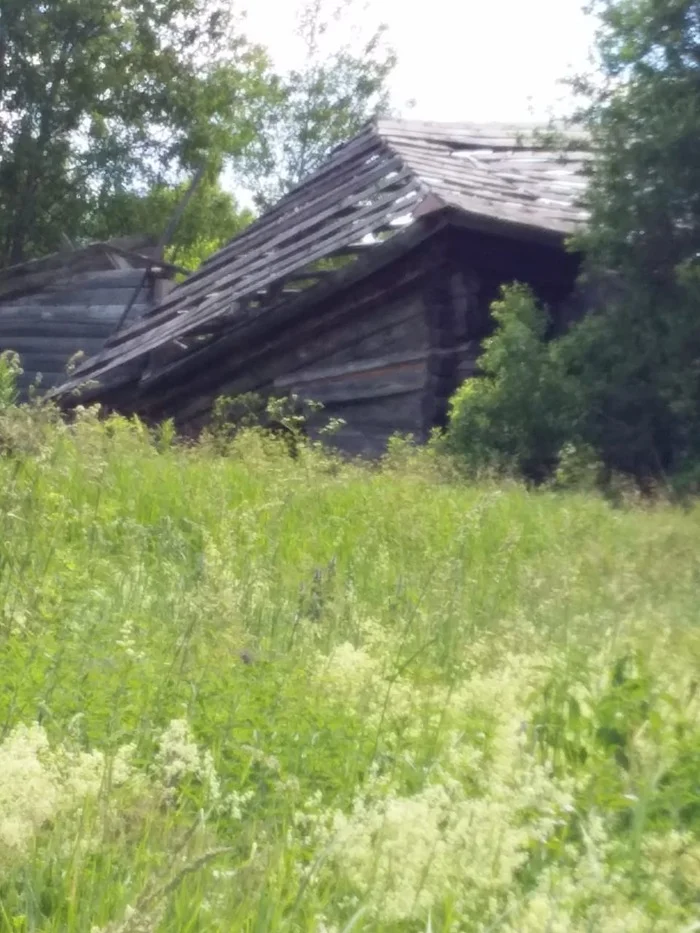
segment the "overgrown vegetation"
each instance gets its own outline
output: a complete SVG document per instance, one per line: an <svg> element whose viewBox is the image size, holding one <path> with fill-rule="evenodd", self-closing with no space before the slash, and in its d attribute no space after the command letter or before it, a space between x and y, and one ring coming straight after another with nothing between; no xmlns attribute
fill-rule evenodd
<svg viewBox="0 0 700 933"><path fill-rule="evenodd" d="M620 297L555 341L546 342L547 315L520 286L507 290L495 309L498 328L484 350L484 377L465 386L454 401L449 438L419 450L395 438L384 461L371 467L342 460L303 439L298 409L252 399L221 400L210 430L196 443L177 442L170 422L156 428L79 407L69 424L47 403L16 406L16 357L0 356L0 927L23 933L197 933L207 931L453 933L692 933L700 915L700 638L697 627L699 509L691 500L682 511L658 497L610 506L593 484L616 470L653 479L671 469L691 481L698 453L697 321L697 4L608 0L601 4L603 76L586 119L601 151L591 190L594 223L586 242L592 268L613 269L622 283ZM110 5L83 1L54 5L42 28L24 35L18 27L48 10L3 3L4 51L80 77L72 91L54 75L17 114L15 133L2 138L3 256L48 248L58 234L55 207L77 203L75 135L91 99L86 77L104 46L63 42L80 18L115 42L138 80L91 118L97 153L120 152L174 102L164 84L156 115L138 97L161 73L170 14L195 15L198 42L230 20L202 21L204 5L171 0ZM175 121L171 141L178 158L200 151L196 125ZM177 86L200 92L225 89L209 69L179 72ZM0 87L1 119L26 75L21 69ZM59 132L42 136L44 86ZM508 473L553 481L532 489L503 476ZM40 208L51 222L29 235L26 223ZM141 19L154 10L165 19L153 33ZM323 81L312 113L323 115L328 87ZM483 470L501 478L464 482L465 462L471 477ZM203 192L225 211L212 178ZM250 425L262 418L280 435Z"/></svg>
<svg viewBox="0 0 700 933"><path fill-rule="evenodd" d="M586 253L586 275L615 280L607 298L565 336L544 347L544 314L517 288L496 309L500 329L485 354L486 384L463 388L455 402L453 440L471 462L537 476L551 475L564 444L602 462L608 470L625 472L645 482L673 473L688 489L697 486L700 430L700 330L698 312L700 305L700 170L695 147L700 129L700 23L695 0L601 0L592 6L599 17L598 70L591 78L579 80L577 87L585 101L576 120L587 131L596 158L592 161L587 198L592 216L588 229L572 244Z"/></svg>
<svg viewBox="0 0 700 933"><path fill-rule="evenodd" d="M0 404L0 884L0 928L28 933L257 930L516 931L675 931L695 929L700 873L698 634L696 622L700 512L662 505L615 511L598 496L453 481L447 460L396 440L385 462L372 467L343 462L307 443L290 458L287 444L253 428L180 446L167 425L151 433L140 423L81 409L70 425L45 405L15 407L3 387ZM4 362L0 386L12 385Z"/></svg>

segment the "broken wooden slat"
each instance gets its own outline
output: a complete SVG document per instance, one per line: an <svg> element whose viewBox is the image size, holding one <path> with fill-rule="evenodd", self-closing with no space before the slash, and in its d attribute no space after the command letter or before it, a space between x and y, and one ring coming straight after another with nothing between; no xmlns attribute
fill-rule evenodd
<svg viewBox="0 0 700 933"><path fill-rule="evenodd" d="M89 375L93 378L98 378L109 365L109 358L118 358L124 362L135 360L167 340L186 335L189 331L215 316L219 308L226 307L230 298L222 300L218 297L181 320L168 320L163 324L147 329L145 321L141 321L114 339L116 344L126 344L126 348L114 347L109 343L101 354L76 373L76 379ZM374 215L386 216L386 210L393 202L392 197L386 196L386 205L382 202L366 209L362 213L366 219L361 227L353 227L350 235L355 236L359 233L373 229L376 223ZM326 245L334 245L333 239L327 244L319 238L310 255L306 256L306 263L322 257L325 253ZM285 264L272 279L271 273L267 272L267 280L272 281L294 268L295 261L293 253ZM334 239L340 244L348 235L346 228L341 226ZM253 282L243 282L243 289L249 290ZM134 337L143 335L143 339L136 341Z"/></svg>

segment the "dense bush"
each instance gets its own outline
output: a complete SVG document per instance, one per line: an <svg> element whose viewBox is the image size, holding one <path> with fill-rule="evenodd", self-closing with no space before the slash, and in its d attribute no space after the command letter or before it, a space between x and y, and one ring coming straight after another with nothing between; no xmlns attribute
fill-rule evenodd
<svg viewBox="0 0 700 933"><path fill-rule="evenodd" d="M626 473L645 483L671 474L676 485L696 488L700 450L700 331L696 319L700 306L700 291L691 275L679 281L674 316L669 315L666 302L655 306L650 296L640 296L633 307L624 301L593 312L562 337L547 341L547 313L524 286L504 287L502 299L491 308L497 330L485 341L480 363L481 377L467 381L452 399L447 445L475 472L490 470L538 479L548 478L559 468L563 448L586 453L587 462L599 461L606 469L594 471L597 478Z"/></svg>
<svg viewBox="0 0 700 933"><path fill-rule="evenodd" d="M696 360L700 359L700 332L692 319L696 305L689 293L682 302L680 292L675 318L669 319L665 307L631 308L623 302L595 311L560 338L547 341L548 315L524 286L504 287L502 298L491 309L497 326L493 335L484 342L480 377L466 382L452 400L447 445L475 472L490 470L539 480L550 477L561 467L562 451L584 453L587 463L598 461L607 469L593 471L598 479L618 472L645 481L672 472L687 480L700 453L700 385Z"/></svg>
<svg viewBox="0 0 700 933"><path fill-rule="evenodd" d="M472 471L487 470L518 473L534 478L542 477L554 469L561 446L573 438L574 406L568 381L564 378L557 354L545 339L548 323L547 315L524 285L503 289L502 299L494 304L491 311L498 326L493 335L485 341L480 363L482 375L463 384L451 402L448 447L462 456Z"/></svg>

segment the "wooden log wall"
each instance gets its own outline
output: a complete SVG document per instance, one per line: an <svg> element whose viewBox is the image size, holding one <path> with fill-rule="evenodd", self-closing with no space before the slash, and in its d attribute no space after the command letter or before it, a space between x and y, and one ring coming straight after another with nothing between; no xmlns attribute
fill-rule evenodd
<svg viewBox="0 0 700 933"><path fill-rule="evenodd" d="M319 365L301 367L275 379L272 386L273 394L294 393L300 397L323 403L324 407L321 417L310 424L312 434L330 418L341 419L346 423L332 436L331 443L345 452L373 456L382 452L390 435L396 432L417 434L421 427L421 406L425 380L427 355L427 335L420 290L415 288L405 294L385 298L381 306L367 312L361 326L359 320L351 318L304 349L315 359L324 345L327 350Z"/></svg>
<svg viewBox="0 0 700 933"><path fill-rule="evenodd" d="M374 456L383 453L388 438L397 431L424 440L435 426L445 425L451 396L462 382L475 374L482 341L492 328L489 306L498 295L500 284L517 280L530 283L544 300L555 305L570 294L578 262L559 249L449 227L435 231L411 249L339 289L290 312L284 303L243 320L218 334L201 335L202 344L166 344L151 353L145 365L138 361L127 363L135 369L125 378L118 372L112 388L102 392L102 402L123 412L137 411L145 420L156 421L173 416L180 431L195 436L208 422L214 401L222 395L234 397L251 391L265 395L294 395L324 404L322 416L310 424L312 436L331 417L346 422L329 442L347 453Z"/></svg>
<svg viewBox="0 0 700 933"><path fill-rule="evenodd" d="M99 352L120 321L125 310L143 280L145 270L128 268L78 272L63 279L59 277L40 289L0 301L0 350L13 350L19 354L24 372L18 386L23 397L40 376L39 389L43 391L63 381L70 358L81 350L87 357ZM129 313L128 320L137 319L152 305L152 279L148 277Z"/></svg>
<svg viewBox="0 0 700 933"><path fill-rule="evenodd" d="M430 348L424 407L424 435L433 428L446 426L450 397L463 382L479 374L478 360L481 353L483 339L493 332L492 304L500 297L502 285L517 282L528 284L553 317L552 333L560 331L568 314L581 258L560 248L461 230L449 230L437 236L431 248L433 252L432 272L426 282L424 296Z"/></svg>
<svg viewBox="0 0 700 933"><path fill-rule="evenodd" d="M446 231L433 241L427 256L429 271L423 290L423 301L428 337L427 369L422 408L422 438L427 438L434 427L445 427L447 420L449 401L460 381L460 371L472 328L472 320L479 297L479 284L475 273L465 265L452 237Z"/></svg>
<svg viewBox="0 0 700 933"><path fill-rule="evenodd" d="M144 372L133 402L142 417L155 421L174 415L179 429L195 435L207 422L214 400L221 395L234 396L249 392L278 396L292 394L325 404L321 421L311 425L312 434L330 418L342 418L348 423L332 442L346 452L372 455L381 452L392 432L419 433L427 342L421 290L425 269L412 253L314 306L300 318L273 326L262 313L254 331L252 325L242 339L234 341L226 337L194 354L188 378L182 379L182 368L174 370L171 381L163 355ZM123 411L129 407L130 400L123 393L112 402ZM194 364L201 353L201 365Z"/></svg>

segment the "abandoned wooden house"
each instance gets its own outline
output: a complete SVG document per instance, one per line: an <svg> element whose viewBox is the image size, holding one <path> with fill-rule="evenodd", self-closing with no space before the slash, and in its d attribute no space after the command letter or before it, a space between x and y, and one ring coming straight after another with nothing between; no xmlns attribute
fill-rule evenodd
<svg viewBox="0 0 700 933"><path fill-rule="evenodd" d="M392 433L410 433L419 439L444 422L450 395L474 371L481 341L490 328L490 305L503 282L528 282L556 316L564 314L574 286L580 259L565 249L564 241L586 218L578 202L585 184L581 171L588 154L570 141L556 150L531 128L375 120L355 138L338 148L323 166L208 261L141 318L118 332L55 393L63 406L99 401L107 409L137 414L149 422L172 417L181 431L195 433L207 422L216 398L252 392L278 396L292 393L324 404L324 418L341 418L346 424L331 441L348 452L373 455L381 452Z"/></svg>
<svg viewBox="0 0 700 933"><path fill-rule="evenodd" d="M157 247L148 237L129 237L64 251L8 268L0 272L0 351L12 350L18 353L24 371L19 384L21 396L25 397L30 386L35 385L40 392L55 386L66 379L66 368L77 353L89 358L101 350L107 338L141 317L146 310L160 301L174 284L174 267L159 260L156 255Z"/></svg>

